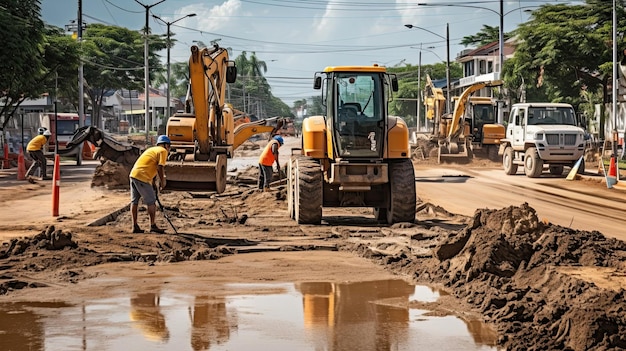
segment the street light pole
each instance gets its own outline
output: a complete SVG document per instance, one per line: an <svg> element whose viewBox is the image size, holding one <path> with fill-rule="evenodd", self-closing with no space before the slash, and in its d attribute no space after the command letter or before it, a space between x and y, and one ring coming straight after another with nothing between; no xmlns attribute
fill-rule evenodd
<svg viewBox="0 0 626 351"><path fill-rule="evenodd" d="M446 61L446 75L447 87L446 108L448 113L452 113L451 108L451 96L450 73L450 54L449 31L449 25L447 22L446 27L446 36L444 37L440 35L425 28L420 27L410 24L406 24L405 27L412 29L414 28L423 30L428 32L436 36L445 40L446 42L446 50L447 54Z"/></svg>
<svg viewBox="0 0 626 351"><path fill-rule="evenodd" d="M137 0L134 0L139 4L144 7L146 11L145 16L144 44L144 70L145 72L144 76L145 80L145 118L146 140L146 144L149 144L150 120L149 103L149 57L149 10L153 7L165 1L166 0L161 0L154 4L150 5L145 5Z"/></svg>
<svg viewBox="0 0 626 351"><path fill-rule="evenodd" d="M171 35L170 30L170 26L175 23L179 21L188 17L193 17L197 14L192 13L171 22L167 22L157 15L153 15L154 18L166 24L167 30L167 39L166 43L167 47L167 88L166 95L167 101L166 118L169 118L171 111L170 102L171 104L170 91L170 56L171 42L170 37Z"/></svg>

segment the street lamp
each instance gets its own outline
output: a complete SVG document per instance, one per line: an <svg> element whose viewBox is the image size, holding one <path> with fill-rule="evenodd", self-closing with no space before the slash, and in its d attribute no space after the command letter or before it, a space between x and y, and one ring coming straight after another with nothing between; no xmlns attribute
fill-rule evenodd
<svg viewBox="0 0 626 351"><path fill-rule="evenodd" d="M447 87L446 108L448 113L452 113L451 108L451 97L450 74L450 54L449 31L449 25L447 22L446 27L446 36L444 37L440 35L425 28L420 27L410 24L406 24L405 27L412 29L414 28L423 30L441 38L446 41L447 56L446 63L446 75Z"/></svg>
<svg viewBox="0 0 626 351"><path fill-rule="evenodd" d="M166 0L161 0L155 4L149 5L145 5L137 0L134 0L139 4L144 7L146 11L145 18L144 45L144 50L145 90L145 118L146 140L147 145L149 142L150 116L149 109L149 68L149 45L148 41L149 31L149 12L151 8L165 1Z"/></svg>
<svg viewBox="0 0 626 351"><path fill-rule="evenodd" d="M192 13L171 22L167 22L157 15L153 15L154 18L166 24L167 28L167 42L166 40L167 48L167 90L166 94L167 98L167 107L166 118L168 118L171 112L170 105L170 54L171 44L170 37L171 35L170 30L170 26L175 23L183 19L196 16L196 14Z"/></svg>
<svg viewBox="0 0 626 351"><path fill-rule="evenodd" d="M437 6L454 7L460 7L480 9L490 11L498 15L499 17L499 49L499 70L500 76L502 71L504 60L504 17L508 14L521 9L535 8L538 6L522 6L511 10L505 13L504 10L504 0L499 0L499 11L496 11L490 8L486 7L470 5L466 5L461 3L418 3L417 6L429 6L433 7ZM498 79L501 79L499 76Z"/></svg>

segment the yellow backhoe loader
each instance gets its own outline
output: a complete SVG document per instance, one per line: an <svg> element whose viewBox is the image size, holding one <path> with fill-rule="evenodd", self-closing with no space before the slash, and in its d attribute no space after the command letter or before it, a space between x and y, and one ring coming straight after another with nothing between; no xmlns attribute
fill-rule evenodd
<svg viewBox="0 0 626 351"><path fill-rule="evenodd" d="M287 189L289 216L301 224L319 224L322 219L322 207L372 207L378 220L390 223L415 221L416 197L413 163L410 158L409 131L403 118L388 116L388 104L392 97L392 91L398 91L397 76L386 72L385 67L374 66L348 66L328 67L322 72L316 72L314 79L314 89L322 89L323 104L326 108L325 115L305 118L302 124L302 148L293 154L288 165L288 185Z"/></svg>
<svg viewBox="0 0 626 351"><path fill-rule="evenodd" d="M189 67L190 87L186 112L175 114L168 119L166 132L172 142L170 154L165 169L167 178L166 189L177 190L194 190L224 192L226 185L227 159L232 157L234 150L252 135L265 132L271 132L279 126L270 126L267 121L243 123L234 129L234 109L224 101L227 83L235 83L237 72L234 61L229 60L228 50L215 45L213 47L200 49L194 45L191 49Z"/></svg>

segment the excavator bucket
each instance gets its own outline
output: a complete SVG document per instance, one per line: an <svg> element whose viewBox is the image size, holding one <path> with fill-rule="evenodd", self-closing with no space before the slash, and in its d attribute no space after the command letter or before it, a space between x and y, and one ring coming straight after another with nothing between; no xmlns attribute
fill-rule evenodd
<svg viewBox="0 0 626 351"><path fill-rule="evenodd" d="M165 168L165 174L167 180L165 190L171 190L196 191L214 191L218 193L224 193L226 186L227 158L226 155L221 154L217 156L215 161L167 161Z"/></svg>
<svg viewBox="0 0 626 351"><path fill-rule="evenodd" d="M450 143L440 143L438 150L438 163L465 163L470 161L473 155L470 144L466 143L448 142Z"/></svg>

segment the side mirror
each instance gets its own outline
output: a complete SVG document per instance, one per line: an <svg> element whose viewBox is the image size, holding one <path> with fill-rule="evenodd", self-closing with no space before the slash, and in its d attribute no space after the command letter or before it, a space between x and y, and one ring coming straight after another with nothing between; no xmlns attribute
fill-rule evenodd
<svg viewBox="0 0 626 351"><path fill-rule="evenodd" d="M397 92L399 90L397 76L393 75L391 77L391 84L392 90L393 92Z"/></svg>
<svg viewBox="0 0 626 351"><path fill-rule="evenodd" d="M321 76L315 76L314 81L314 89L317 90L321 89L322 84L322 80Z"/></svg>
<svg viewBox="0 0 626 351"><path fill-rule="evenodd" d="M226 82L229 83L233 83L236 81L237 73L237 68L238 67L234 66L234 62L232 62L232 66L231 67L230 63L229 61L229 66L227 67L226 74Z"/></svg>

